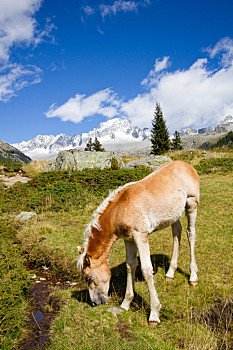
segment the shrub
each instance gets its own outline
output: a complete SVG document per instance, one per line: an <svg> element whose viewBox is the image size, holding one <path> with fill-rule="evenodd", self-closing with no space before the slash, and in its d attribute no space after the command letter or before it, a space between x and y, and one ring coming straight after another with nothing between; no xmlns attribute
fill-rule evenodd
<svg viewBox="0 0 233 350"><path fill-rule="evenodd" d="M28 288L27 270L24 267L24 260L22 256L21 248L17 239L16 240L17 228L15 223L1 219L0 222L0 348L4 349L13 349L17 343L22 337L22 327L26 317L25 310L25 304Z"/></svg>
<svg viewBox="0 0 233 350"><path fill-rule="evenodd" d="M11 173L13 172L17 172L22 169L23 166L24 165L18 162L1 161L0 160L0 165L3 172Z"/></svg>
<svg viewBox="0 0 233 350"><path fill-rule="evenodd" d="M16 212L24 210L28 211L32 210L38 213L44 210L68 210L72 207L83 208L88 202L91 196L104 197L108 195L109 191L129 182L136 181L148 175L151 171L147 169L131 169L117 170L113 171L110 169L101 170L97 169L92 170L86 169L87 170L73 172L65 171L56 171L37 174L34 179L25 184L16 184L7 190L0 192L0 212Z"/></svg>
<svg viewBox="0 0 233 350"><path fill-rule="evenodd" d="M203 174L216 173L216 172L225 173L233 170L233 159L231 158L211 158L213 159L201 160L199 164L195 166L195 168L199 174L199 175Z"/></svg>

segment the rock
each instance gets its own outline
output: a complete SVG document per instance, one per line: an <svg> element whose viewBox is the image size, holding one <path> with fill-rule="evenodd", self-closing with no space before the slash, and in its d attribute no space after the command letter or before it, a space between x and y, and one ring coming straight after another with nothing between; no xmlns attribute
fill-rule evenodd
<svg viewBox="0 0 233 350"><path fill-rule="evenodd" d="M22 212L14 219L16 220L20 220L21 222L26 221L28 221L32 216L36 216L37 214L33 212Z"/></svg>
<svg viewBox="0 0 233 350"><path fill-rule="evenodd" d="M130 169L140 167L145 167L150 168L154 170L158 168L159 166L168 161L172 161L171 160L168 156L148 156L150 157L143 158L136 160L128 162L125 167Z"/></svg>
<svg viewBox="0 0 233 350"><path fill-rule="evenodd" d="M213 128L209 126L207 127L206 127L198 129L198 134L204 134L207 133L205 134L209 133L208 134L213 132Z"/></svg>
<svg viewBox="0 0 233 350"><path fill-rule="evenodd" d="M197 134L198 132L197 130L192 128L187 127L183 128L180 132L180 136L185 136Z"/></svg>
<svg viewBox="0 0 233 350"><path fill-rule="evenodd" d="M44 318L44 314L39 310L37 310L36 314L33 316L36 322L38 323L42 322Z"/></svg>
<svg viewBox="0 0 233 350"><path fill-rule="evenodd" d="M76 149L72 149L74 150L60 151L56 159L55 163L50 164L44 171L65 170L82 170L86 168L92 168L90 169L97 168L102 169L107 168L111 168L113 162L116 160L119 168L124 168L124 164L121 158L117 153L113 152L100 152L84 151L80 151Z"/></svg>
<svg viewBox="0 0 233 350"><path fill-rule="evenodd" d="M225 133L233 130L233 117L231 115L227 115L229 116L226 116L224 120L218 124L214 130L215 132L220 133Z"/></svg>
<svg viewBox="0 0 233 350"><path fill-rule="evenodd" d="M4 175L0 175L0 180L2 180L4 184L7 188L13 186L14 184L18 182L22 183L26 183L30 180L31 180L30 178L21 176L22 175L17 174L17 175L9 177L8 177Z"/></svg>
<svg viewBox="0 0 233 350"><path fill-rule="evenodd" d="M107 311L111 312L117 319L117 315L125 310L114 307L111 307L113 308L108 308Z"/></svg>

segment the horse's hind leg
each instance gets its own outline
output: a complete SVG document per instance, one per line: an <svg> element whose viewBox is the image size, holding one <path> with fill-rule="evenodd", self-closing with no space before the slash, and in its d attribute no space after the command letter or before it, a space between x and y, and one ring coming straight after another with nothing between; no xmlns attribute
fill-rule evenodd
<svg viewBox="0 0 233 350"><path fill-rule="evenodd" d="M127 281L126 292L125 297L120 307L126 310L129 310L131 301L133 300L134 296L135 273L135 272L137 264L137 247L134 241L125 241L126 253L126 259L127 277Z"/></svg>
<svg viewBox="0 0 233 350"><path fill-rule="evenodd" d="M191 197L187 199L186 208L186 213L188 221L187 233L188 241L189 239L190 251L191 258L190 261L190 274L191 272L190 279L190 284L194 286L198 285L198 281L197 272L198 270L195 258L195 245L196 237L195 226L197 214L197 202L195 198L196 197Z"/></svg>
<svg viewBox="0 0 233 350"><path fill-rule="evenodd" d="M182 227L179 220L177 222L172 225L173 243L173 250L172 257L169 269L166 274L166 281L170 281L174 279L174 274L177 268L177 264L178 260L179 252L180 241L181 237Z"/></svg>

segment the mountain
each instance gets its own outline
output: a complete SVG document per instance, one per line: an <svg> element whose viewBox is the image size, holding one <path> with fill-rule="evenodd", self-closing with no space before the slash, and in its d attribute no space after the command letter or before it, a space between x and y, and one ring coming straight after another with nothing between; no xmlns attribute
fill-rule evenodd
<svg viewBox="0 0 233 350"><path fill-rule="evenodd" d="M93 142L96 136L104 148L104 149L110 151L129 152L132 150L138 150L138 152L143 152L150 147L150 129L141 129L133 125L129 120L122 118L115 118L99 124L99 126L88 133L78 134L72 136L64 134L60 134L56 136L52 135L39 135L31 140L13 144L13 146L17 148L22 152L34 159L55 159L59 151L76 148L80 149L84 149L89 138L92 138Z"/></svg>
<svg viewBox="0 0 233 350"><path fill-rule="evenodd" d="M181 136L188 136L200 134L213 134L220 133L218 134L226 133L233 130L233 117L230 115L229 115L225 117L223 121L221 121L213 130L213 128L209 126L204 128L197 129L189 128L187 127L182 129L180 133Z"/></svg>
<svg viewBox="0 0 233 350"><path fill-rule="evenodd" d="M20 163L24 164L28 163L31 159L20 151L11 145L0 140L0 161L21 162Z"/></svg>
<svg viewBox="0 0 233 350"><path fill-rule="evenodd" d="M92 142L96 136L106 151L117 151L123 154L129 154L130 153L139 156L147 155L150 154L151 145L150 138L151 134L150 129L141 129L133 125L129 120L122 118L115 118L99 124L99 126L88 133L78 134L72 136L65 134L60 134L56 136L52 135L39 135L31 140L13 144L13 146L34 160L39 159L55 159L59 151L72 149L76 148L82 150L84 149L89 138L92 138ZM214 128L208 127L198 129L186 128L182 129L181 132L183 147L188 149L198 147L206 141L214 143L224 133L233 130L233 117L229 115Z"/></svg>
<svg viewBox="0 0 233 350"><path fill-rule="evenodd" d="M215 132L221 133L225 133L231 131L233 131L233 117L230 115L228 115L222 122L218 124L214 130L215 130Z"/></svg>

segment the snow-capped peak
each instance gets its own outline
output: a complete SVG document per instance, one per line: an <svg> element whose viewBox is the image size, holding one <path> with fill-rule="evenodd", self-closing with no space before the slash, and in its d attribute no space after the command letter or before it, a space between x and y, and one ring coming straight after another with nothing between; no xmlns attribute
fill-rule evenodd
<svg viewBox="0 0 233 350"><path fill-rule="evenodd" d="M88 140L91 138L94 140L96 136L106 150L117 150L118 146L124 144L127 148L132 144L144 141L149 141L150 135L149 129L141 129L133 125L129 120L122 118L114 118L100 124L98 127L87 133L79 134L72 136L63 133L55 136L53 135L38 135L31 140L20 142L12 145L33 159L50 158L55 158L59 151L73 148L84 149Z"/></svg>

